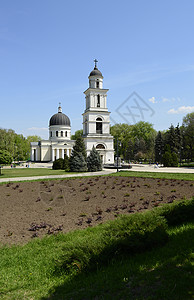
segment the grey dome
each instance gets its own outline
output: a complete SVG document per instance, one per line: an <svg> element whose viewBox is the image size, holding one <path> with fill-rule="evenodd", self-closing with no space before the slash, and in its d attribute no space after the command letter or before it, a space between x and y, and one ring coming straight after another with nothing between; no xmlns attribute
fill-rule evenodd
<svg viewBox="0 0 194 300"><path fill-rule="evenodd" d="M59 112L55 114L50 118L49 125L49 126L56 125L61 125L70 126L70 120L64 113L60 112Z"/></svg>
<svg viewBox="0 0 194 300"><path fill-rule="evenodd" d="M100 72L96 66L95 66L93 70L91 72L89 76L96 76L103 77L101 72Z"/></svg>

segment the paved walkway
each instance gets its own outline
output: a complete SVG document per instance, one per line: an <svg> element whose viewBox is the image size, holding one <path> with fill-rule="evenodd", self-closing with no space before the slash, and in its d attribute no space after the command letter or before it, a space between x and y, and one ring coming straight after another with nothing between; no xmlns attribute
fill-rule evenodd
<svg viewBox="0 0 194 300"><path fill-rule="evenodd" d="M115 169L103 169L102 171L96 172L91 172L72 174L56 175L40 176L26 177L6 178L0 178L0 183L3 182L25 181L29 181L36 180L63 178L78 177L95 176L102 175L106 175L117 172L117 170ZM193 173L194 175L194 168L169 168L161 167L157 168L153 165L148 165L134 164L130 170L129 171L153 172L160 173L158 172L171 173ZM42 167L46 168L46 165L42 166ZM40 164L35 164L39 166L40 168Z"/></svg>
<svg viewBox="0 0 194 300"><path fill-rule="evenodd" d="M27 181L49 179L56 179L74 177L83 177L90 176L107 175L116 172L116 170L102 170L104 171L94 172L80 173L74 174L56 175L41 176L25 177L7 178L0 178L0 183L2 182L6 182L23 181Z"/></svg>

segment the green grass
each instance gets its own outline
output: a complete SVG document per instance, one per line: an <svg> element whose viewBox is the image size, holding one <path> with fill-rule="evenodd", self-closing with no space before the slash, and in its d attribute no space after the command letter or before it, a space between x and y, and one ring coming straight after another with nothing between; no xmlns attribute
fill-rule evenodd
<svg viewBox="0 0 194 300"><path fill-rule="evenodd" d="M0 177L1 178L6 178L23 177L40 176L57 175L73 174L75 173L66 172L63 170L56 170L45 168L16 168L14 169L2 169L2 174Z"/></svg>
<svg viewBox="0 0 194 300"><path fill-rule="evenodd" d="M168 230L169 240L165 246L148 251L144 253L132 256L123 255L112 260L107 266L99 265L96 270L92 270L79 271L79 266L75 266L75 271L68 275L53 272L55 268L56 260L61 256L64 245L65 237L64 235L53 236L42 240L37 240L22 246L15 246L10 248L4 247L0 249L0 299L73 299L77 300L86 299L165 299L173 300L192 299L192 294L194 297L192 272L194 265L194 222L186 225L182 225ZM73 240L78 234L74 233L68 238Z"/></svg>
<svg viewBox="0 0 194 300"><path fill-rule="evenodd" d="M186 214L180 219L180 206L178 202L153 211L115 219L117 220L96 227L55 236L46 237L41 240L35 239L23 246L0 247L0 299L6 299L115 299L176 299L185 300L194 297L192 272L194 265L194 222L182 224L187 218ZM181 204L185 212L193 209L193 200L184 200ZM168 236L168 240L162 238L162 244L155 243L155 239L159 241L164 229ZM171 224L178 223L177 227L166 227L163 217ZM171 222L173 210L175 212L174 221ZM139 248L143 253L135 254ZM190 213L190 220L193 219Z"/></svg>
<svg viewBox="0 0 194 300"><path fill-rule="evenodd" d="M154 178L158 178L171 179L188 180L194 180L194 173L174 173L150 172L145 172L127 171L120 171L117 173L112 173L111 176L120 176L133 177L137 177Z"/></svg>

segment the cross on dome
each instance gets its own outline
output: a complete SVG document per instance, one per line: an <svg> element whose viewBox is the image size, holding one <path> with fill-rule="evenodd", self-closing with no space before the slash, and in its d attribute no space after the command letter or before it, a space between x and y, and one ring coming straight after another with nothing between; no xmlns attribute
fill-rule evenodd
<svg viewBox="0 0 194 300"><path fill-rule="evenodd" d="M98 60L96 59L94 59L95 64L95 68L97 68L97 64Z"/></svg>
<svg viewBox="0 0 194 300"><path fill-rule="evenodd" d="M58 113L62 113L61 101L60 103L59 101Z"/></svg>

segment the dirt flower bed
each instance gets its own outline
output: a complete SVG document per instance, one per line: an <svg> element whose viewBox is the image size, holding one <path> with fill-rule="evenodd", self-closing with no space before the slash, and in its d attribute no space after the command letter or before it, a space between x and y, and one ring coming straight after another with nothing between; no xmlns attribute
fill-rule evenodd
<svg viewBox="0 0 194 300"><path fill-rule="evenodd" d="M35 182L10 183L0 186L0 244L22 244L27 242L33 238L43 237L44 235L55 234L72 230L85 228L89 226L93 226L117 217L121 214L131 214L135 212L141 212L158 206L164 203L171 203L175 200L188 199L194 196L193 181L188 181L146 178L118 177L110 177L87 177L72 179Z"/></svg>

